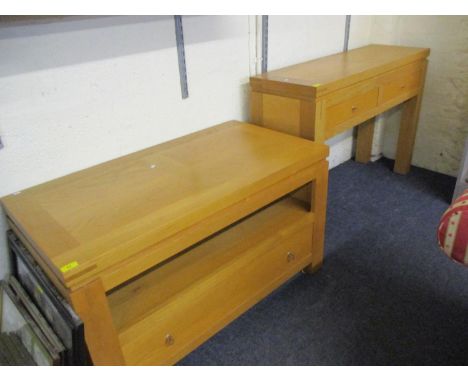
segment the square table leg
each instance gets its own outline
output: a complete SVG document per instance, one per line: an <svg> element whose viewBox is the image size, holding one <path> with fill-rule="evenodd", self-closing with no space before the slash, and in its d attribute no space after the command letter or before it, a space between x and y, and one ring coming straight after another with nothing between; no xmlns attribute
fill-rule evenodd
<svg viewBox="0 0 468 382"><path fill-rule="evenodd" d="M97 279L69 294L69 299L76 312L84 323L85 335L86 343L94 365L123 365L124 361L117 333L113 324L110 310L104 288L100 279Z"/></svg>
<svg viewBox="0 0 468 382"><path fill-rule="evenodd" d="M425 61L421 75L421 86L418 94L414 97L406 101L403 105L403 110L401 120L394 167L394 172L401 174L407 174L410 169L416 134L422 97L427 65L427 61Z"/></svg>
<svg viewBox="0 0 468 382"><path fill-rule="evenodd" d="M312 256L312 263L303 270L308 273L312 273L318 270L322 266L324 254L325 225L326 221L327 196L328 190L328 161L323 161L319 166L317 173L317 177L312 184L311 201L312 210L315 216L314 221L313 235L311 252Z"/></svg>
<svg viewBox="0 0 468 382"><path fill-rule="evenodd" d="M358 126L358 132L357 136L356 149L355 160L360 163L368 163L371 158L372 147L374 132L375 118L371 118L370 120L366 121Z"/></svg>

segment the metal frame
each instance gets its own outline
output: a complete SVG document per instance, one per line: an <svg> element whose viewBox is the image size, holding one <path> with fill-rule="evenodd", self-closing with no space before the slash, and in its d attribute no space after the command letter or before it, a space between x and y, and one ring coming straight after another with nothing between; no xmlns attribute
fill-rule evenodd
<svg viewBox="0 0 468 382"><path fill-rule="evenodd" d="M263 14L262 19L262 62L261 69L262 73L263 73L267 72L268 68L268 16Z"/></svg>
<svg viewBox="0 0 468 382"><path fill-rule="evenodd" d="M350 30L351 19L351 15L346 15L345 26L345 31L344 42L343 51L346 52L348 51L349 38Z"/></svg>
<svg viewBox="0 0 468 382"><path fill-rule="evenodd" d="M468 138L465 142L465 145L461 161L459 170L455 187L452 199L452 204L468 187Z"/></svg>
<svg viewBox="0 0 468 382"><path fill-rule="evenodd" d="M182 16L176 15L174 17L176 40L177 51L178 57L178 61L180 81L182 98L184 99L188 98L189 94L188 89L187 72L185 56L185 47L184 42L183 31Z"/></svg>

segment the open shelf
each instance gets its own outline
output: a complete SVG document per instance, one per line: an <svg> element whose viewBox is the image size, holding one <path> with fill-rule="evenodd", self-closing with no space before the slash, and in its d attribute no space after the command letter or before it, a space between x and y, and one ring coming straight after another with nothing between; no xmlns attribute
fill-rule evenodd
<svg viewBox="0 0 468 382"><path fill-rule="evenodd" d="M291 197L286 197L214 235L132 280L109 293L108 300L126 362L130 364L174 363L267 294L275 284L279 284L309 262L312 238L313 213L309 212L304 203ZM251 290L258 290L257 294L252 295Z"/></svg>

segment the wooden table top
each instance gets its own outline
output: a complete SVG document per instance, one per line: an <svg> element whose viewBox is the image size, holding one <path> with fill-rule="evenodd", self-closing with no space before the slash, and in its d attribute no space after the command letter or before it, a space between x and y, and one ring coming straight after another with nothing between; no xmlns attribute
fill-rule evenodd
<svg viewBox="0 0 468 382"><path fill-rule="evenodd" d="M291 91L304 92L304 95L319 96L340 88L380 74L395 68L428 57L430 49L423 48L383 45L370 45L359 48L294 65L264 73L251 78L253 89L263 87L265 82L275 82L277 87L286 87Z"/></svg>
<svg viewBox="0 0 468 382"><path fill-rule="evenodd" d="M97 261L105 256L107 265L116 264L155 243L163 240L178 231L198 223L208 216L229 206L325 158L329 154L327 146L245 123L231 121L68 175L5 197L1 201L9 218L25 236L29 243L58 276L82 273L96 265Z"/></svg>

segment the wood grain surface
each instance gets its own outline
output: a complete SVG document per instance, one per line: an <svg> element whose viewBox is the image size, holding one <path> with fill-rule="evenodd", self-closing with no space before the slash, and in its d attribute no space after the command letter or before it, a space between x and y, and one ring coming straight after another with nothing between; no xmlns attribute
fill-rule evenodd
<svg viewBox="0 0 468 382"><path fill-rule="evenodd" d="M278 190L277 198L286 192L280 190L292 175L305 171L328 154L327 147L244 123L232 121L54 180L3 198L2 203L10 220L15 224L35 251L67 287L76 289L114 266L134 259L133 254L142 253L146 260L132 267L133 276L182 250L175 247L164 252L152 251L151 246L172 240L182 232L186 239L190 229L192 241L183 241L186 247L234 222L242 216L235 215L242 203L244 216L263 206L267 202L251 197L272 186L271 196L275 196L275 185ZM105 284L106 290L132 275L117 277ZM206 218L210 225L200 225ZM308 175L302 179L306 182Z"/></svg>

